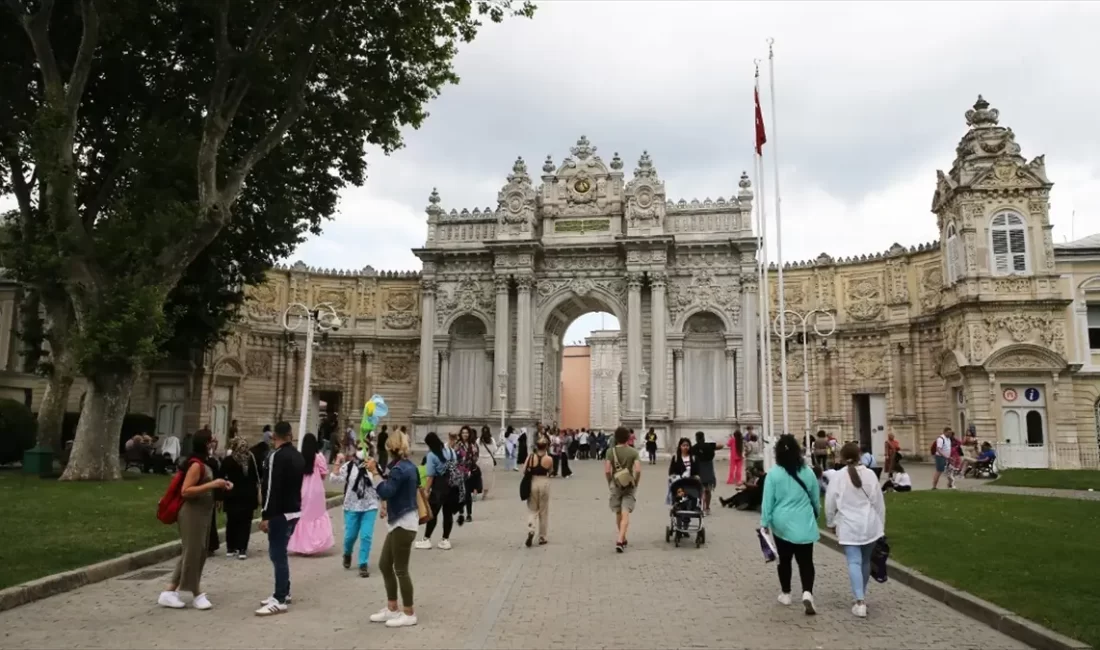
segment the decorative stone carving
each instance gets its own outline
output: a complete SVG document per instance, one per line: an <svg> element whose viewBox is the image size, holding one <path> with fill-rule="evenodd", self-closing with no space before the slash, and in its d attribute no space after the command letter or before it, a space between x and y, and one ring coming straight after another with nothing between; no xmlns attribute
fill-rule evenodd
<svg viewBox="0 0 1100 650"><path fill-rule="evenodd" d="M1024 294L1030 292L1031 286L1031 278L1007 278L1005 279L996 279L993 283L994 291L997 293L1011 294L1015 295Z"/></svg>
<svg viewBox="0 0 1100 650"><path fill-rule="evenodd" d="M343 359L336 356L320 356L313 361L312 373L315 380L326 382L333 382L341 380L343 372Z"/></svg>
<svg viewBox="0 0 1100 650"><path fill-rule="evenodd" d="M1045 229L1043 234L1043 238L1045 261L1045 266L1048 270L1052 270L1055 265L1055 256L1053 247L1052 234L1051 230Z"/></svg>
<svg viewBox="0 0 1100 650"><path fill-rule="evenodd" d="M419 318L414 314L410 312L386 312L382 318L382 322L387 329L396 330L407 330L415 328L419 322Z"/></svg>
<svg viewBox="0 0 1100 650"><path fill-rule="evenodd" d="M651 289L665 289L667 285L667 274L660 272L649 272L649 278Z"/></svg>
<svg viewBox="0 0 1100 650"><path fill-rule="evenodd" d="M387 356L382 358L382 372L383 378L390 382L403 383L410 381L412 374L412 361L406 356Z"/></svg>
<svg viewBox="0 0 1100 650"><path fill-rule="evenodd" d="M853 320L861 322L873 321L880 316L884 308L882 287L878 278L869 277L855 278L849 281L846 310L849 317Z"/></svg>
<svg viewBox="0 0 1100 650"><path fill-rule="evenodd" d="M689 278L678 277L669 285L667 304L671 318L675 321L685 312L695 307L727 314L735 325L739 323L741 305L739 285L732 283L740 280L725 277L720 281L711 271L699 270Z"/></svg>
<svg viewBox="0 0 1100 650"><path fill-rule="evenodd" d="M640 158L632 180L627 184L624 193L626 203L625 212L629 229L660 229L664 221L666 205L664 186L664 182L659 179L648 152L643 152Z"/></svg>
<svg viewBox="0 0 1100 650"><path fill-rule="evenodd" d="M262 322L274 322L278 315L278 292L276 286L269 282L265 282L250 288L246 309L248 317L255 321Z"/></svg>
<svg viewBox="0 0 1100 650"><path fill-rule="evenodd" d="M442 297L436 302L437 324L442 325L455 313L476 311L491 315L495 309L495 288L489 283L467 278L452 286L449 292L441 291Z"/></svg>
<svg viewBox="0 0 1100 650"><path fill-rule="evenodd" d="M541 213L546 218L597 216L607 214L609 205L621 201L621 196L616 196L617 191L621 193L620 172L609 172L599 156L595 155L596 149L583 134L574 147L570 148L571 156L564 160L556 175L545 175L541 199ZM616 179L610 185L608 179Z"/></svg>
<svg viewBox="0 0 1100 650"><path fill-rule="evenodd" d="M644 277L642 273L632 272L627 275L627 281L628 289L632 291L640 290L644 280Z"/></svg>
<svg viewBox="0 0 1100 650"><path fill-rule="evenodd" d="M708 312L698 312L690 317L685 323L684 329L686 334L720 334L724 332L725 328L721 319L717 316Z"/></svg>
<svg viewBox="0 0 1100 650"><path fill-rule="evenodd" d="M412 311L416 304L416 298L413 291L406 289L396 289L389 292L386 298L385 306L387 310L397 312ZM422 291L426 293L430 293L434 291L435 284L434 281L421 281Z"/></svg>
<svg viewBox="0 0 1100 650"><path fill-rule="evenodd" d="M500 228L497 234L528 235L533 231L536 219L537 195L527 171L526 165L522 158L517 158L512 168L512 172L507 178L507 183L498 194L498 202L497 217Z"/></svg>
<svg viewBox="0 0 1100 650"><path fill-rule="evenodd" d="M815 273L815 292L818 308L825 310L836 310L835 285L835 269L831 267L817 269Z"/></svg>
<svg viewBox="0 0 1100 650"><path fill-rule="evenodd" d="M888 303L892 305L908 304L909 300L908 279L908 264L902 259L894 259L886 262L887 284L888 289L887 296Z"/></svg>
<svg viewBox="0 0 1100 650"><path fill-rule="evenodd" d="M757 278L754 276L747 275L741 277L741 283L742 291L746 293L758 293L759 287Z"/></svg>
<svg viewBox="0 0 1100 650"><path fill-rule="evenodd" d="M260 378L268 378L271 376L273 361L272 351L266 350L249 350L246 355L246 369L249 376Z"/></svg>
<svg viewBox="0 0 1100 650"><path fill-rule="evenodd" d="M942 299L943 276L939 263L923 266L920 271L920 302L922 312L926 313L933 312L939 309Z"/></svg>
<svg viewBox="0 0 1100 650"><path fill-rule="evenodd" d="M797 280L785 280L784 285L784 301L786 309L801 310L805 309L807 305L807 297L804 283ZM769 289L773 312L778 309L778 282L773 279L769 285Z"/></svg>
<svg viewBox="0 0 1100 650"><path fill-rule="evenodd" d="M676 348L672 350L673 354L674 360L682 361L684 354L684 350L681 348Z"/></svg>
<svg viewBox="0 0 1100 650"><path fill-rule="evenodd" d="M550 271L607 271L616 270L621 268L620 260L614 256L548 256L543 261L543 269Z"/></svg>
<svg viewBox="0 0 1100 650"><path fill-rule="evenodd" d="M572 280L542 280L537 285L537 293L539 305L543 304L562 291L568 290L578 296L585 296L599 289L614 297L620 302L625 301L627 284L626 280L619 278L576 278Z"/></svg>
<svg viewBox="0 0 1100 650"><path fill-rule="evenodd" d="M520 276L516 278L517 289L522 292L530 292L535 288L536 284L535 278L531 276Z"/></svg>
<svg viewBox="0 0 1100 650"><path fill-rule="evenodd" d="M802 356L800 351L793 351L787 354L787 380L801 379L805 371ZM776 379L782 379L782 370L781 365L778 361L778 352L775 352L773 370Z"/></svg>
<svg viewBox="0 0 1100 650"><path fill-rule="evenodd" d="M855 375L860 378L865 379L874 379L883 378L886 373L886 363L890 355L881 349L857 350L852 357L852 368Z"/></svg>

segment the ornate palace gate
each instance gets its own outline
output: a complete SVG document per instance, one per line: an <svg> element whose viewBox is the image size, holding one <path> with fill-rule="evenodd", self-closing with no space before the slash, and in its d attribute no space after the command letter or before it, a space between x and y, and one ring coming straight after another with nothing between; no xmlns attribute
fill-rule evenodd
<svg viewBox="0 0 1100 650"><path fill-rule="evenodd" d="M623 162L616 152L607 165L583 135L558 167L548 155L542 167L541 184L535 186L522 158L516 160L494 208L445 212L437 191L429 197L427 244L414 252L423 260L420 378L414 422L418 441L429 430L449 431L463 424L499 426L502 407L508 423L518 427L552 419L558 397L564 329L578 316L595 310L613 313L623 327L619 342L622 364L621 412L626 426L640 427L644 402L647 421L664 439L703 430L712 436L727 435L735 426L759 422L757 367L755 241L752 231L750 182L742 173L738 195L728 198L670 202L649 154L643 152L630 181L624 181Z"/></svg>

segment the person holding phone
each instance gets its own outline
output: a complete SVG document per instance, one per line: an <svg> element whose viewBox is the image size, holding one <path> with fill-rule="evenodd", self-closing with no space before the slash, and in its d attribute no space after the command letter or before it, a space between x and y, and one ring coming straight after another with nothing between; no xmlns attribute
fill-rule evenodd
<svg viewBox="0 0 1100 650"><path fill-rule="evenodd" d="M215 490L233 491L233 484L225 479L215 478L206 461L214 446L211 431L201 430L193 436L190 454L184 465L185 474L181 491L184 502L177 516L182 549L168 587L158 597L158 605L170 608L184 608L187 604L180 598L180 591L190 592L193 596L192 605L197 610L208 610L213 606L201 586L201 577L208 554L208 544L215 504Z"/></svg>

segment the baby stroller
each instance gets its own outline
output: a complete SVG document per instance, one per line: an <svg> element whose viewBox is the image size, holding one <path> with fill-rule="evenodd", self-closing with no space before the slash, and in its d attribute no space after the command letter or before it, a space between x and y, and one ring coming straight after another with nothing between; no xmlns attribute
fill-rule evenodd
<svg viewBox="0 0 1100 650"><path fill-rule="evenodd" d="M669 524L666 528L666 543L672 541L679 548L681 539L685 539L694 534L697 548L705 543L705 528L703 524L703 513L700 505L703 493L703 486L701 480L695 476L688 478L677 478L670 484L669 489L672 499Z"/></svg>

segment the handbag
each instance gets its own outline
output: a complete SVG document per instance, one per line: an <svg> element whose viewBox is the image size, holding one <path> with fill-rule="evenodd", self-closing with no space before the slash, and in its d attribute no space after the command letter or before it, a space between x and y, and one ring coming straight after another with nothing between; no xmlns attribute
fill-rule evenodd
<svg viewBox="0 0 1100 650"><path fill-rule="evenodd" d="M524 474L519 485L519 492L521 501L528 501L531 493L532 481L531 464L530 459L526 463Z"/></svg>
<svg viewBox="0 0 1100 650"><path fill-rule="evenodd" d="M431 520L433 517L428 501L423 489L418 488L416 499L417 503L418 519L420 524L424 524Z"/></svg>
<svg viewBox="0 0 1100 650"><path fill-rule="evenodd" d="M625 468L620 466L616 451L613 447L612 452L614 469L613 480L620 488L629 488L634 486L634 479L633 468Z"/></svg>
<svg viewBox="0 0 1100 650"><path fill-rule="evenodd" d="M482 445L491 459L495 468L498 463L494 455L486 444L482 442Z"/></svg>

